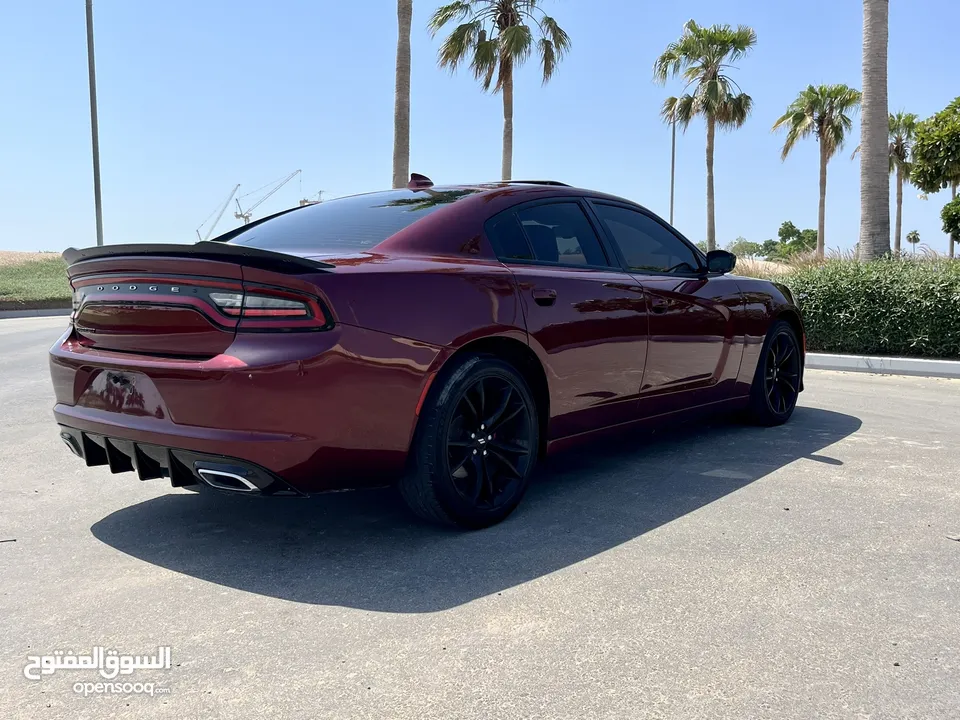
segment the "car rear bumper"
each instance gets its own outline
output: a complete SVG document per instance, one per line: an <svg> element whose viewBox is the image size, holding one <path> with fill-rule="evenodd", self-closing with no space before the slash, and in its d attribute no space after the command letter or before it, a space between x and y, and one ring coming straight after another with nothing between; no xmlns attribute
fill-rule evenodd
<svg viewBox="0 0 960 720"><path fill-rule="evenodd" d="M187 486L196 482L207 484L198 472L198 460L219 458L229 464L250 468L250 474L261 494L275 494L280 486L270 487L267 477L300 494L336 488L337 479L318 472L304 472L322 449L316 439L277 434L193 427L174 424L162 419L131 416L93 408L56 404L53 414L60 428L60 435L65 444L89 466L106 465L113 473L134 472L143 480L167 477L173 486ZM179 461L185 473L177 475Z"/></svg>
<svg viewBox="0 0 960 720"><path fill-rule="evenodd" d="M188 487L202 484L221 491L241 494L303 496L302 493L265 468L243 459L194 452L97 434L62 425L59 436L73 453L84 460L87 466L108 466L112 473L134 472L142 480L168 478L172 487Z"/></svg>
<svg viewBox="0 0 960 720"><path fill-rule="evenodd" d="M67 443L90 464L105 465L116 471L128 470L152 477L168 476L173 484L190 480L211 484L198 475L197 458L215 458L248 470L257 494L278 494L281 488L302 494L391 483L403 469L416 420L417 403L440 348L399 343L391 336L348 325L326 332L284 336L262 335L239 336L227 353L208 360L178 359L88 349L68 332L50 350L50 367L57 403L53 412Z"/></svg>

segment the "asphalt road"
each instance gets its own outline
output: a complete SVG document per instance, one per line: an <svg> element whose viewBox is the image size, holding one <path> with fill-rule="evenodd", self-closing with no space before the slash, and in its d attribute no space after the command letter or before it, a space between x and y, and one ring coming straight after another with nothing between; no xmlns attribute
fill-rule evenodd
<svg viewBox="0 0 960 720"><path fill-rule="evenodd" d="M544 468L518 512L499 527L469 535L432 528L412 520L388 492L344 493L306 500L266 500L198 495L84 466L61 445L53 422L45 353L64 325L64 318L0 320L0 718L710 718L960 718L960 381L812 372L792 423L778 429L756 429L725 422L623 438L563 455ZM88 654L95 645L141 656L171 646L171 670L136 670L126 682L153 682L167 694L82 696L73 684L99 680L94 670L62 669L37 681L23 677L28 655L51 655L56 649Z"/></svg>

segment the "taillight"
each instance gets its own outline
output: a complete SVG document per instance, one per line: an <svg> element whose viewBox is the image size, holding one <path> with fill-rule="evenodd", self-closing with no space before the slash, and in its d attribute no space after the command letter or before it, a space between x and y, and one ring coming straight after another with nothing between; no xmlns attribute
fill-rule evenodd
<svg viewBox="0 0 960 720"><path fill-rule="evenodd" d="M258 295L247 295L244 300L242 317L305 317L310 315L307 304L296 300Z"/></svg>
<svg viewBox="0 0 960 720"><path fill-rule="evenodd" d="M313 298L286 291L259 292L259 287L257 292L212 292L209 296L220 312L227 316L239 318L238 330L262 330L321 329L327 327L328 319L319 303Z"/></svg>
<svg viewBox="0 0 960 720"><path fill-rule="evenodd" d="M243 293L214 292L209 294L210 299L214 302L218 309L226 315L236 317L241 315L243 297Z"/></svg>

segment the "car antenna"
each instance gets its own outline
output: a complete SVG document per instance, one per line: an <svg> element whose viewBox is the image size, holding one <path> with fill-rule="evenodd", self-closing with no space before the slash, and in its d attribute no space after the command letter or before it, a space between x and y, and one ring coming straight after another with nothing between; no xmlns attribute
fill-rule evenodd
<svg viewBox="0 0 960 720"><path fill-rule="evenodd" d="M418 173L411 173L410 180L407 185L408 189L415 190L433 187L434 184L432 180L426 176Z"/></svg>

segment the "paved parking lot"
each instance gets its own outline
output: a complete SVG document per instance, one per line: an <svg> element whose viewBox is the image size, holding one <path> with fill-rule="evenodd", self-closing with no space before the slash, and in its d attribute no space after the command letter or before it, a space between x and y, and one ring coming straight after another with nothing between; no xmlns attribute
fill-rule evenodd
<svg viewBox="0 0 960 720"><path fill-rule="evenodd" d="M203 496L85 466L61 446L52 418L45 352L64 326L64 318L0 320L0 579L0 718L710 718L960 718L960 381L812 372L792 423L769 431L726 423L628 437L567 453L545 466L519 511L501 526L469 535L432 528L412 520L387 491L339 494L299 501ZM23 677L27 657L62 650L88 654L94 645L138 655L172 647L171 670L138 670L127 680L154 683L168 694L83 696L71 688L98 679L95 671L62 670L35 681Z"/></svg>

